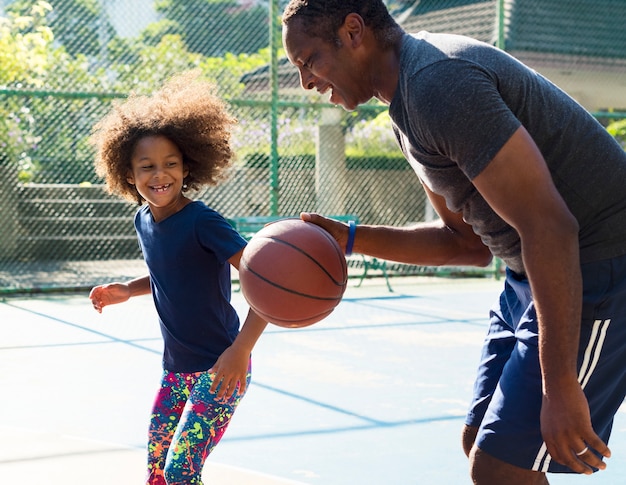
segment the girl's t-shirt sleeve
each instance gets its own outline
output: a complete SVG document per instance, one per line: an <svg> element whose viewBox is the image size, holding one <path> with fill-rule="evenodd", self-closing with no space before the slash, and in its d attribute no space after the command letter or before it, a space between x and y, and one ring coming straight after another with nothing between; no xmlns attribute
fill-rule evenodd
<svg viewBox="0 0 626 485"><path fill-rule="evenodd" d="M246 246L247 242L231 225L223 216L213 209L207 207L200 214L196 226L196 231L199 243L205 249L214 253L219 262L224 263L236 253Z"/></svg>

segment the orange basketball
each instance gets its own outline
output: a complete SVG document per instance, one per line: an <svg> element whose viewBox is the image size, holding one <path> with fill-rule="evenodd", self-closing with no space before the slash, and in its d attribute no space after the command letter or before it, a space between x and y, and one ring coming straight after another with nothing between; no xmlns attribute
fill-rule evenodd
<svg viewBox="0 0 626 485"><path fill-rule="evenodd" d="M345 258L341 249L333 237L319 226L296 219L284 219L265 226L251 239L243 252L239 269L239 275L242 293L253 310L268 321L279 326L292 328L308 326L321 320L330 314L341 300L347 285L347 267Z"/></svg>

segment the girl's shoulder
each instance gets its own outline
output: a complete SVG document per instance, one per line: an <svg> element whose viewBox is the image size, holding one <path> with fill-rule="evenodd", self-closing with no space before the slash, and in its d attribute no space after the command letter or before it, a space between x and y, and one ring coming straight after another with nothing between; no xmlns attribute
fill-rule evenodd
<svg viewBox="0 0 626 485"><path fill-rule="evenodd" d="M196 217L200 217L213 220L226 220L226 218L220 213L207 205L202 201L195 200L188 204L185 208L190 214L194 214Z"/></svg>

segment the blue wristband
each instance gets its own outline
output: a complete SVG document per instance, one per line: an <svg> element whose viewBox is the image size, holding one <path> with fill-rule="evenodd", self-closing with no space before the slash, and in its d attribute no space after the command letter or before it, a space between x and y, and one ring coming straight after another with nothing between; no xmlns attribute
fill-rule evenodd
<svg viewBox="0 0 626 485"><path fill-rule="evenodd" d="M348 241L347 241L345 254L349 257L352 253L355 238L356 228L356 223L353 219L348 222L349 226Z"/></svg>

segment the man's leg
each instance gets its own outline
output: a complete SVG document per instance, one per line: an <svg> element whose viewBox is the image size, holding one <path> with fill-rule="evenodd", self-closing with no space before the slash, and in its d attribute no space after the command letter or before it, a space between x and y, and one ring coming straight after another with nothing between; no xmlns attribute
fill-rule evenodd
<svg viewBox="0 0 626 485"><path fill-rule="evenodd" d="M476 437L478 431L478 427L465 425L462 432L462 444L463 450L465 454L469 459L470 453L474 445Z"/></svg>
<svg viewBox="0 0 626 485"><path fill-rule="evenodd" d="M503 370L515 346L516 341L514 333L515 324L519 319L523 310L514 287L510 282L513 276L507 269L507 276L502 293L490 310L490 318L489 329L484 341L475 383L473 398L462 433L462 444L465 455L469 457L477 435L478 429L494 393Z"/></svg>
<svg viewBox="0 0 626 485"><path fill-rule="evenodd" d="M497 459L494 457L474 446L470 453L470 471L472 480L475 485L546 485L549 483L545 473L525 469L514 466Z"/></svg>
<svg viewBox="0 0 626 485"><path fill-rule="evenodd" d="M515 332L517 343L507 362L495 392L479 426L475 444L470 453L471 473L475 484L487 485L503 483L510 484L547 484L545 472L574 473L568 467L555 461L548 453L541 434L540 419L542 400L541 372L537 346L538 336L535 307L531 304L517 325ZM583 265L584 296L578 356L579 381L589 403L591 419L596 433L608 444L613 418L623 401L626 393L626 369L623 364L626 360L626 256L621 258Z"/></svg>
<svg viewBox="0 0 626 485"><path fill-rule="evenodd" d="M470 460L470 473L474 484L486 485L497 484L515 485L519 483L521 485L547 485L548 481L544 473L527 470L510 465L495 458L474 446L475 439L478 431L478 427L468 426L464 426L462 436L462 442L464 451Z"/></svg>
<svg viewBox="0 0 626 485"><path fill-rule="evenodd" d="M475 439L478 431L478 427L468 426L464 426L462 436L462 442L464 451L470 460L470 473L474 484L481 485L496 485L500 484L513 485L547 485L548 481L544 473L527 470L510 465L495 458L474 446Z"/></svg>

